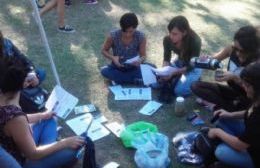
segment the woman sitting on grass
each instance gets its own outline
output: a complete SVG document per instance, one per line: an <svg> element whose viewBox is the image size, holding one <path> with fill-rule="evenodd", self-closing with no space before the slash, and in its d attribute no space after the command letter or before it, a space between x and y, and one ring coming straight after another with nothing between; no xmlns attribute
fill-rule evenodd
<svg viewBox="0 0 260 168"><path fill-rule="evenodd" d="M121 29L116 30L111 32L109 36L105 40L102 50L102 54L113 62L111 64L102 68L101 73L107 79L121 84L124 83L141 83L142 79L140 65L145 59L146 55L146 39L143 33L137 30L136 29L138 25L138 21L137 16L133 13L126 13L121 17L120 22ZM128 64L124 63L129 59L136 57L139 56L139 58ZM112 48L113 53L112 54L108 51Z"/></svg>
<svg viewBox="0 0 260 168"><path fill-rule="evenodd" d="M228 165L237 167L246 168L256 168L260 167L260 159L259 155L260 151L260 101L260 63L253 63L244 68L241 73L240 76L242 80L242 85L246 93L247 97L251 99L252 103L250 107L246 110L235 112L230 113L222 109L214 112L214 115L220 115L220 120L217 124L219 128L212 128L207 135L211 138L219 138L224 142L218 146L215 152L216 157L219 161Z"/></svg>
<svg viewBox="0 0 260 168"><path fill-rule="evenodd" d="M95 159L94 146L91 140L87 137L76 136L67 138L57 141L57 130L56 132L57 124L53 117L54 113L52 112L47 112L31 114L25 114L21 109L19 105L20 92L23 87L23 84L26 77L26 72L25 68L21 62L14 58L2 58L0 61L0 131L0 138L1 146L9 153L25 168L57 168L63 166L69 166L77 161L76 155L80 147L87 144L87 150L89 158L89 162L93 162L94 166L90 168L95 168ZM30 129L30 123L32 127Z"/></svg>
<svg viewBox="0 0 260 168"><path fill-rule="evenodd" d="M177 96L186 96L191 94L190 86L192 82L197 81L200 77L201 73L201 69L193 68L189 66L191 57L200 56L201 44L201 40L199 36L192 30L187 19L183 16L176 16L170 22L167 27L170 35L165 36L163 40L164 53L163 66L171 66L177 69L167 76L160 77L159 81L164 84L163 85L161 93L159 99L164 102L168 102L173 94ZM172 59L172 53L174 53L178 56Z"/></svg>
<svg viewBox="0 0 260 168"><path fill-rule="evenodd" d="M227 71L223 71L222 75L215 78L217 82L227 82L228 85L202 81L198 81L193 83L191 89L195 95L202 99L201 103L207 106L212 110L213 109L222 108L229 111L244 110L249 106L250 100L246 96L244 89L242 88L239 75L242 69L247 65L257 60L259 51L259 38L257 35L257 29L252 26L243 26L235 33L233 45L227 47L212 57L221 61L229 57Z"/></svg>

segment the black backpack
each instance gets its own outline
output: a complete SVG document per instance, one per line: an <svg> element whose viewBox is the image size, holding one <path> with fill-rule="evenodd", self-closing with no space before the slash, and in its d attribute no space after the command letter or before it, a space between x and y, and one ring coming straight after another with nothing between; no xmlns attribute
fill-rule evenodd
<svg viewBox="0 0 260 168"><path fill-rule="evenodd" d="M48 93L46 90L38 86L36 87L30 88L26 88L21 91L20 100L20 105L23 111L23 112L27 113L31 113L40 112L45 110L45 104L47 100L49 94Z"/></svg>

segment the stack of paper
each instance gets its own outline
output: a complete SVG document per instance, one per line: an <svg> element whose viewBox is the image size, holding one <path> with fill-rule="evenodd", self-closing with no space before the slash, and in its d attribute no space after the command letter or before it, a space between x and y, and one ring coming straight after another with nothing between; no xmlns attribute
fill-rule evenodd
<svg viewBox="0 0 260 168"><path fill-rule="evenodd" d="M153 68L152 71L155 72L156 75L159 76L166 76L170 75L177 70L177 68L170 66L163 66L165 67L157 68Z"/></svg>
<svg viewBox="0 0 260 168"><path fill-rule="evenodd" d="M162 105L162 104L155 101L150 101L138 112L145 115L151 115L157 111Z"/></svg>
<svg viewBox="0 0 260 168"><path fill-rule="evenodd" d="M151 92L151 88L123 88L119 85L115 86L113 86L109 87L112 92L113 92L115 96L115 100L151 100L152 97Z"/></svg>
<svg viewBox="0 0 260 168"><path fill-rule="evenodd" d="M90 138L94 141L102 138L110 134L109 130L108 130L100 123L106 121L107 121L105 117L101 116L97 118L94 118L95 119L91 122L91 119L92 121L93 117L90 113L86 113L88 114L85 114L67 121L66 122L69 127L74 131L76 135L82 135L86 130L86 129L90 123L91 125L87 133Z"/></svg>
<svg viewBox="0 0 260 168"><path fill-rule="evenodd" d="M170 75L177 70L177 68L170 66L166 66L159 68L155 68L150 65L145 64L141 64L140 67L141 67L141 71L144 85L149 86L150 84L157 83L156 75L157 76L166 76Z"/></svg>
<svg viewBox="0 0 260 168"><path fill-rule="evenodd" d="M61 87L57 85L53 90L46 103L45 107L50 111L52 111L56 113L57 115L58 116L64 119L69 115L72 110L76 105L78 103L78 99L74 96L69 93Z"/></svg>

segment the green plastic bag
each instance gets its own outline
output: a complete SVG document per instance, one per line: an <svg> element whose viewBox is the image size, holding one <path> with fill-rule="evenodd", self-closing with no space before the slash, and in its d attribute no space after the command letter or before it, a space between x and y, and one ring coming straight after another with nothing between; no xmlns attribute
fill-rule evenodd
<svg viewBox="0 0 260 168"><path fill-rule="evenodd" d="M125 147L133 147L132 142L135 139L139 137L144 135L145 134L150 132L157 133L158 131L158 129L156 125L147 122L141 121L130 124L130 125L127 126L125 130L121 133L120 137Z"/></svg>

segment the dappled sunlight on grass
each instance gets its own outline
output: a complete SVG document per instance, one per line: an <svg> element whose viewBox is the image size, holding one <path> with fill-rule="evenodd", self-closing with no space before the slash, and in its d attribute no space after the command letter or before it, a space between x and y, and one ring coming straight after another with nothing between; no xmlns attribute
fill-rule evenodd
<svg viewBox="0 0 260 168"><path fill-rule="evenodd" d="M6 7L10 10L10 14L14 16L23 15L26 13L25 8L20 7L20 6L9 5Z"/></svg>
<svg viewBox="0 0 260 168"><path fill-rule="evenodd" d="M224 17L231 20L235 18L240 17L240 18L247 14L251 14L249 13L248 12L249 8L248 4L243 2L244 1L239 1L241 2L228 2L221 4L220 5L216 7L216 11L217 9L221 14Z"/></svg>
<svg viewBox="0 0 260 168"><path fill-rule="evenodd" d="M118 16L120 16L125 13L127 12L131 12L128 10L130 9L124 8L121 6L114 3L110 1L109 0L110 7L111 5L111 10L109 11L105 11L105 13L109 16L113 18L114 17L118 18Z"/></svg>

